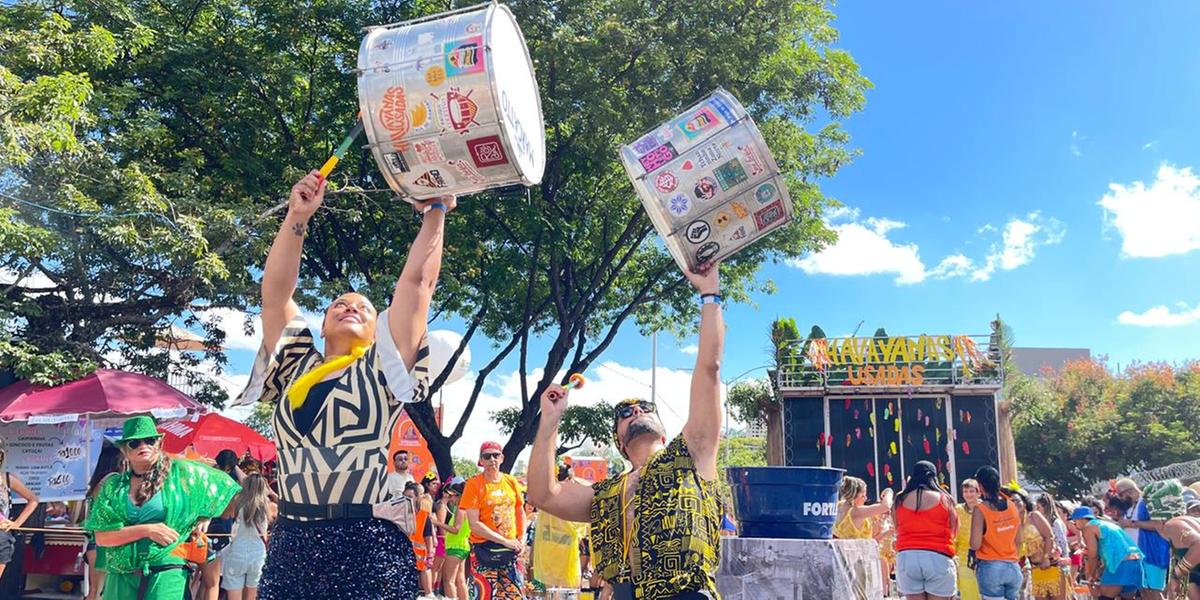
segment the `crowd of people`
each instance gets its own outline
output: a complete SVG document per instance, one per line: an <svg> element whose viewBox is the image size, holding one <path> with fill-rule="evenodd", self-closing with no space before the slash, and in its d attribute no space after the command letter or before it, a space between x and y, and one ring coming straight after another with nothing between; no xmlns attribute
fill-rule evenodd
<svg viewBox="0 0 1200 600"><path fill-rule="evenodd" d="M1176 480L1154 482L1142 488L1130 478L1114 480L1110 492L1100 497L1084 497L1075 502L1054 498L1049 492L1033 496L1015 483L1003 484L996 468L984 467L961 484L961 504L941 487L935 466L923 460L915 464L902 492L883 491L877 504L868 504L865 481L847 476L840 487L834 536L843 539L874 539L879 542L881 571L887 596L892 578L899 595L909 600L1069 600L1080 599L1200 600L1200 482L1187 488Z"/></svg>

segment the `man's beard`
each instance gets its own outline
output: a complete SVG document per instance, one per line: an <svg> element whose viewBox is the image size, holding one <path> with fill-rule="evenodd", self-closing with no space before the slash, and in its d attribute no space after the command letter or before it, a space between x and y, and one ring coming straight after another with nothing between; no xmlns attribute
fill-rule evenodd
<svg viewBox="0 0 1200 600"><path fill-rule="evenodd" d="M665 438L665 431L660 421L652 415L642 415L629 424L623 437L622 444L626 446L639 436L647 434L655 434L656 437Z"/></svg>
<svg viewBox="0 0 1200 600"><path fill-rule="evenodd" d="M1109 499L1108 504L1122 512L1122 513L1126 512L1134 506L1134 501L1121 497L1117 496Z"/></svg>

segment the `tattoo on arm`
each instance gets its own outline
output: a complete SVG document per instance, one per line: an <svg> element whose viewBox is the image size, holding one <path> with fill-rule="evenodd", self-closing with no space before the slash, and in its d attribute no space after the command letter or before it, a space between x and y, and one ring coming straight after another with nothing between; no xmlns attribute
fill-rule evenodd
<svg viewBox="0 0 1200 600"><path fill-rule="evenodd" d="M292 232L297 236L303 237L305 234L307 229L307 225L303 223L294 223L292 227Z"/></svg>

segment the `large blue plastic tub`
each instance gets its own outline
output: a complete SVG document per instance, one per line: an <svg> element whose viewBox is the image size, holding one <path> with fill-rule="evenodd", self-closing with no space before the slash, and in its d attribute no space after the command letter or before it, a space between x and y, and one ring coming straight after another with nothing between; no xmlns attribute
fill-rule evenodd
<svg viewBox="0 0 1200 600"><path fill-rule="evenodd" d="M830 539L836 516L837 491L844 473L843 469L819 467L732 467L727 469L727 476L732 488L735 512L739 527L739 535L743 537L765 538Z"/></svg>

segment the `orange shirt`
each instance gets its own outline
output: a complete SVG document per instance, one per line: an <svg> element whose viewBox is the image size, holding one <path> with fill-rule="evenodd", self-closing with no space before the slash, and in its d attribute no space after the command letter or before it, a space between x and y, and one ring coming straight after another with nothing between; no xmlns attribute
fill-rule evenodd
<svg viewBox="0 0 1200 600"><path fill-rule="evenodd" d="M516 539L524 532L524 502L519 483L512 475L502 473L500 480L493 482L486 482L482 473L473 477L466 482L459 507L464 510L478 510L480 522L507 539ZM469 539L472 544L483 543L488 540L472 531Z"/></svg>
<svg viewBox="0 0 1200 600"><path fill-rule="evenodd" d="M993 510L985 503L981 502L978 507L984 518L985 528L980 547L975 554L979 560L992 560L1016 562L1019 558L1017 543L1017 539L1020 532L1020 515L1014 502L1010 500L1006 510L1002 511Z"/></svg>

